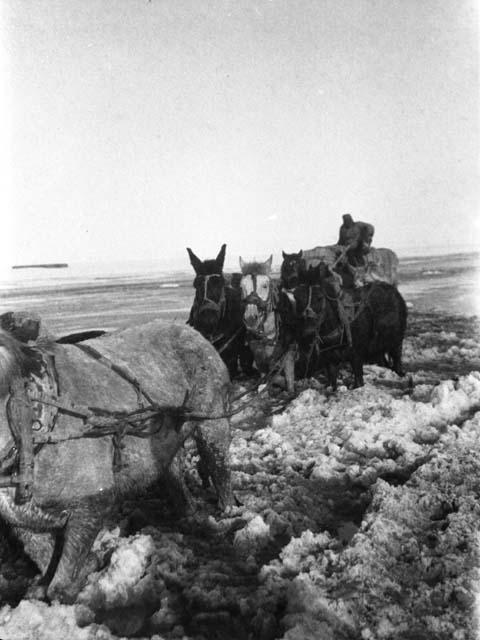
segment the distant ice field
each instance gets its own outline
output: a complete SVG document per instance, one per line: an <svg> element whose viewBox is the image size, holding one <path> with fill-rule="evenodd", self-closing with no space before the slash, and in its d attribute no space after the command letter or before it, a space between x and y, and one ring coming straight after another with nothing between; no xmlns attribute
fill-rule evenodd
<svg viewBox="0 0 480 640"><path fill-rule="evenodd" d="M0 313L12 310L28 310L39 314L52 333L61 334L88 329L113 329L159 318L181 323L186 322L193 298L193 272L187 262L184 270L169 270L152 263L75 264L63 269L28 269L12 270L8 278L0 281ZM411 310L451 315L480 315L480 252L432 256L418 256L400 259L400 290Z"/></svg>

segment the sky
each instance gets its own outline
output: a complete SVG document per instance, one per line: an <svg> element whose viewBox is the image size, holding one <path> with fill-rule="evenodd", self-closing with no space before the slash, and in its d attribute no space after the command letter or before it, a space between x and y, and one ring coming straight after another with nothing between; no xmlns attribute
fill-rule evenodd
<svg viewBox="0 0 480 640"><path fill-rule="evenodd" d="M222 243L227 243L227 263L235 263L239 256L260 258L335 243L344 212L375 225L374 244L395 250L480 245L479 185L479 21L477 0L81 0L0 0L2 119L0 204L4 213L0 264L64 261L155 260L188 264L187 245L202 258L215 257Z"/></svg>

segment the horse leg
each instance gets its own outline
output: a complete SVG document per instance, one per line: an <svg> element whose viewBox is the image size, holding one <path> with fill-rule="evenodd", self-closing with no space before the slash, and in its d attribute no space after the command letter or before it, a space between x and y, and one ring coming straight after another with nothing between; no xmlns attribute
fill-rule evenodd
<svg viewBox="0 0 480 640"><path fill-rule="evenodd" d="M194 436L200 458L200 472L203 484L205 484L208 476L216 490L219 508L223 510L233 504L233 495L231 487L231 477L229 451L231 439L229 422L227 417L222 417L228 412L228 385L221 387L214 385L206 373L198 377L198 383L195 387L195 395L190 405L192 411L213 417L199 423L194 432Z"/></svg>
<svg viewBox="0 0 480 640"><path fill-rule="evenodd" d="M77 505L71 514L63 535L63 544L59 561L52 579L47 590L47 595L50 600L58 600L65 603L73 603L84 584L87 576L98 568L97 560L91 552L91 548L96 537L101 528L105 512L108 508L104 501L91 501L85 504Z"/></svg>
<svg viewBox="0 0 480 640"><path fill-rule="evenodd" d="M245 375L250 376L254 375L257 372L253 366L254 360L254 355L251 349L248 344L242 344L239 349L239 353L240 363L242 371Z"/></svg>
<svg viewBox="0 0 480 640"><path fill-rule="evenodd" d="M230 348L220 355L224 361L227 367L230 379L232 380L237 377L238 373L238 356L236 350L232 348Z"/></svg>
<svg viewBox="0 0 480 640"><path fill-rule="evenodd" d="M327 372L327 379L329 384L334 392L337 391L337 383L339 364L332 362L328 362L326 366Z"/></svg>
<svg viewBox="0 0 480 640"><path fill-rule="evenodd" d="M298 379L305 379L307 376L307 357L304 350L300 348L299 357L295 364L294 369L295 377Z"/></svg>
<svg viewBox="0 0 480 640"><path fill-rule="evenodd" d="M358 388L364 386L363 369L363 362L361 358L354 352L352 355L350 360L354 377L354 383L353 388Z"/></svg>
<svg viewBox="0 0 480 640"><path fill-rule="evenodd" d="M45 599L48 581L52 578L52 570L55 566L55 551L58 538L53 533L36 533L24 528L12 527L14 537L22 543L24 551L28 556L36 565L41 573L33 579L24 597L27 599L36 599L40 600Z"/></svg>
<svg viewBox="0 0 480 640"><path fill-rule="evenodd" d="M25 552L38 567L42 575L45 575L52 559L55 543L55 536L50 533L35 533L23 528L13 528L13 533L15 538L21 541Z"/></svg>
<svg viewBox="0 0 480 640"><path fill-rule="evenodd" d="M405 372L403 368L402 359L402 344L398 344L395 348L391 350L389 354L392 360L392 370L396 373L401 377L405 377Z"/></svg>
<svg viewBox="0 0 480 640"><path fill-rule="evenodd" d="M216 420L208 420L196 429L195 438L200 459L198 470L204 486L211 481L215 489L219 507L222 511L233 504L233 495L231 487L231 475L229 463L229 453L230 437L226 438L227 426L227 420L223 418Z"/></svg>
<svg viewBox="0 0 480 640"><path fill-rule="evenodd" d="M382 352L373 359L372 363L382 367L390 369L392 368L391 364L388 359L388 354L386 354Z"/></svg>
<svg viewBox="0 0 480 640"><path fill-rule="evenodd" d="M181 448L162 477L167 495L175 510L181 515L185 515L192 514L195 510L193 498L184 480L185 454L184 449Z"/></svg>
<svg viewBox="0 0 480 640"><path fill-rule="evenodd" d="M284 370L287 390L288 394L293 395L295 391L295 349L290 347L285 355L284 364Z"/></svg>

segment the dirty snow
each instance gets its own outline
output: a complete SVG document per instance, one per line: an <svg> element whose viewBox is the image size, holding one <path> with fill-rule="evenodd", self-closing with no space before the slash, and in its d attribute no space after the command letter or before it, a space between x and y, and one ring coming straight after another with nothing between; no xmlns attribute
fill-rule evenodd
<svg viewBox="0 0 480 640"><path fill-rule="evenodd" d="M161 496L149 495L123 508L120 519L104 529L93 547L103 568L92 574L74 606L22 600L22 584L15 583L16 598L5 597L16 578L3 557L0 592L6 604L0 611L0 639L65 638L76 640L134 637L149 638L289 640L349 639L376 640L474 640L480 614L480 579L478 566L480 499L480 339L476 323L443 318L441 332L431 331L431 317L413 316L414 331L405 344L406 379L375 366L366 366L365 387L347 391L350 374L346 369L340 390L333 395L320 379L299 385L297 398L285 405L252 391L247 397L248 406L235 418L231 451L234 491L239 504L223 516L214 510L212 493L201 489L195 466L197 456L192 444L187 447L187 480L197 508L195 515L176 519ZM16 556L18 571L26 561Z"/></svg>

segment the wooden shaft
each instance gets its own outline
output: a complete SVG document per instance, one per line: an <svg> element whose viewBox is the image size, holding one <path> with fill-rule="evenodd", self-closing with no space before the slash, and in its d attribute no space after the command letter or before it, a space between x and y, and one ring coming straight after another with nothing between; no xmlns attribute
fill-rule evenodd
<svg viewBox="0 0 480 640"><path fill-rule="evenodd" d="M10 387L10 397L7 404L7 414L10 426L19 451L19 458L18 483L16 499L18 503L23 503L31 499L32 495L33 473L33 439L32 435L33 411L26 393L24 379L17 377L12 380Z"/></svg>

